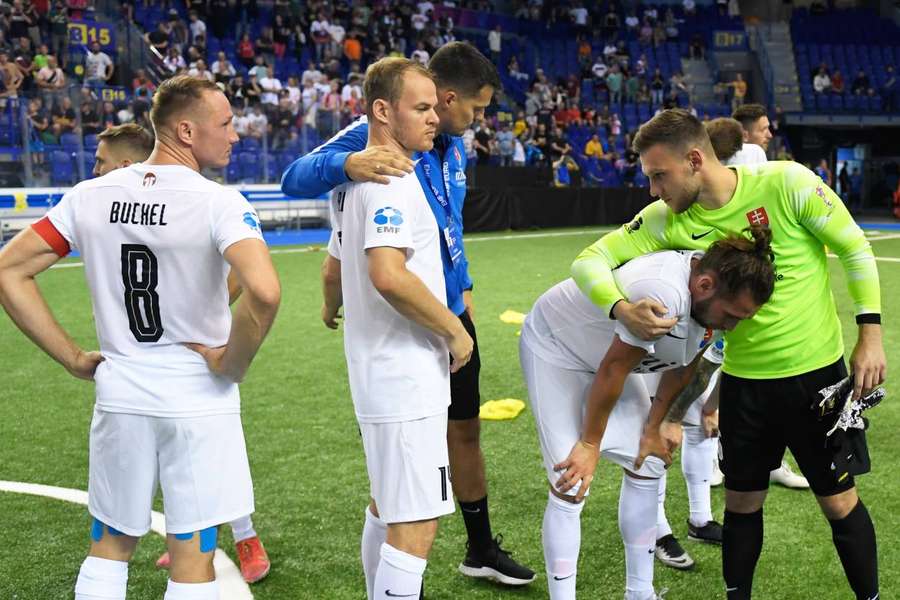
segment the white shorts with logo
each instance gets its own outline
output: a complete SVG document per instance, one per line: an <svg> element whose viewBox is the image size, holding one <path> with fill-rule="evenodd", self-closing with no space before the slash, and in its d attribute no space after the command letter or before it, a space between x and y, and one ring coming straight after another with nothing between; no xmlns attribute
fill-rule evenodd
<svg viewBox="0 0 900 600"><path fill-rule="evenodd" d="M168 418L108 412L95 408L90 434L89 489L89 513L105 524L131 536L143 536L150 528L152 503L158 486L162 491L167 533L189 533L231 521L254 512L253 490L240 415L232 414L184 418Z"/></svg>
<svg viewBox="0 0 900 600"><path fill-rule="evenodd" d="M555 465L565 460L582 435L584 418L589 394L595 375L587 371L566 369L544 361L531 350L525 338L520 338L520 360L537 429L548 481L554 488L562 473L554 470ZM658 376L631 374L626 378L621 395L611 413L601 443L601 456L607 460L641 476L655 478L661 477L665 471L664 462L656 457L648 457L640 469L635 470L634 465L639 449L641 433L650 411L649 383L654 391ZM566 493L573 496L577 493L580 483Z"/></svg>
<svg viewBox="0 0 900 600"><path fill-rule="evenodd" d="M449 461L447 445L447 411L437 415L409 421L382 423L359 423L370 483L370 493L376 504L380 518L387 523L403 523L433 519L454 512L454 502L450 484Z"/></svg>

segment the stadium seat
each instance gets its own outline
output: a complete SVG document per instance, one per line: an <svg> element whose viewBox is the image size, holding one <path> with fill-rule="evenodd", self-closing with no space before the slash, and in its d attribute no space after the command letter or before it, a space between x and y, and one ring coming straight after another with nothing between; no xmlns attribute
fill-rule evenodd
<svg viewBox="0 0 900 600"><path fill-rule="evenodd" d="M74 164L71 153L66 151L54 151L50 153L50 171L51 175L50 179L52 185L70 185L74 183L75 177L75 171Z"/></svg>
<svg viewBox="0 0 900 600"><path fill-rule="evenodd" d="M79 144L79 135L74 133L63 133L60 137L60 145L64 148L78 148Z"/></svg>
<svg viewBox="0 0 900 600"><path fill-rule="evenodd" d="M258 153L243 151L238 156L238 161L240 172L240 179L244 181L255 181L261 174L261 162Z"/></svg>

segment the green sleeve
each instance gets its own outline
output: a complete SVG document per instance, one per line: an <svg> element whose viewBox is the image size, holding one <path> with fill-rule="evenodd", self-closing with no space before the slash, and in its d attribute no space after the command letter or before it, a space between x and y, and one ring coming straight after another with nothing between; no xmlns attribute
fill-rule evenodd
<svg viewBox="0 0 900 600"><path fill-rule="evenodd" d="M802 169L803 174L794 173L795 182L787 188L792 191L792 208L800 224L810 232L839 258L846 273L850 295L854 303L855 314L881 314L881 306L879 277L875 259L871 246L860 227L856 223L838 195L816 175L798 164L795 171Z"/></svg>
<svg viewBox="0 0 900 600"><path fill-rule="evenodd" d="M661 201L657 201L644 208L632 222L604 236L581 252L572 265L571 270L572 276L583 293L589 297L591 301L608 313L616 302L625 298L613 279L612 270L631 259L666 247L665 230L669 213L668 207Z"/></svg>

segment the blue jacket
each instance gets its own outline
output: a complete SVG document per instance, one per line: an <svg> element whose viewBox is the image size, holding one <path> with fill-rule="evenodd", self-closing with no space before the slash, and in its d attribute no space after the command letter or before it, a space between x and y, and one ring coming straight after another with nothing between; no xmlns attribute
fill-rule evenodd
<svg viewBox="0 0 900 600"><path fill-rule="evenodd" d="M449 204L453 220L462 236L462 213L466 191L466 156L462 137L441 134L435 138L435 147L430 153L416 153L413 159L419 159L415 171L437 222L441 237L441 250L448 306L455 314L460 315L465 309L462 296L464 291L472 288L464 246L460 240L462 255L455 268L444 241L444 229L447 225L447 215L427 183L422 166L425 160L431 165L432 183L440 188L442 181L443 163L447 163L449 180ZM368 140L368 125L365 117L361 117L325 143L306 155L295 160L283 173L281 182L282 190L286 195L298 197L318 197L349 180L343 166L349 154L364 150Z"/></svg>

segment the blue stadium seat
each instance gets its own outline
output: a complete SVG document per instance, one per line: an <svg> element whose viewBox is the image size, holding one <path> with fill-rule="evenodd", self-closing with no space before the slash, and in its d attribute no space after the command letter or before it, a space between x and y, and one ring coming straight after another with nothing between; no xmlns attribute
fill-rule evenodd
<svg viewBox="0 0 900 600"><path fill-rule="evenodd" d="M93 149L97 148L98 144L98 139L96 134L86 134L84 137L84 147Z"/></svg>
<svg viewBox="0 0 900 600"><path fill-rule="evenodd" d="M60 137L60 145L64 148L70 149L77 148L79 144L79 138L78 134L72 133L63 133Z"/></svg>
<svg viewBox="0 0 900 600"><path fill-rule="evenodd" d="M75 177L75 168L71 153L66 151L54 151L50 153L50 159L51 185L70 185L74 183Z"/></svg>
<svg viewBox="0 0 900 600"><path fill-rule="evenodd" d="M257 153L243 151L238 156L238 162L240 170L240 180L247 182L255 182L261 177L261 162Z"/></svg>

